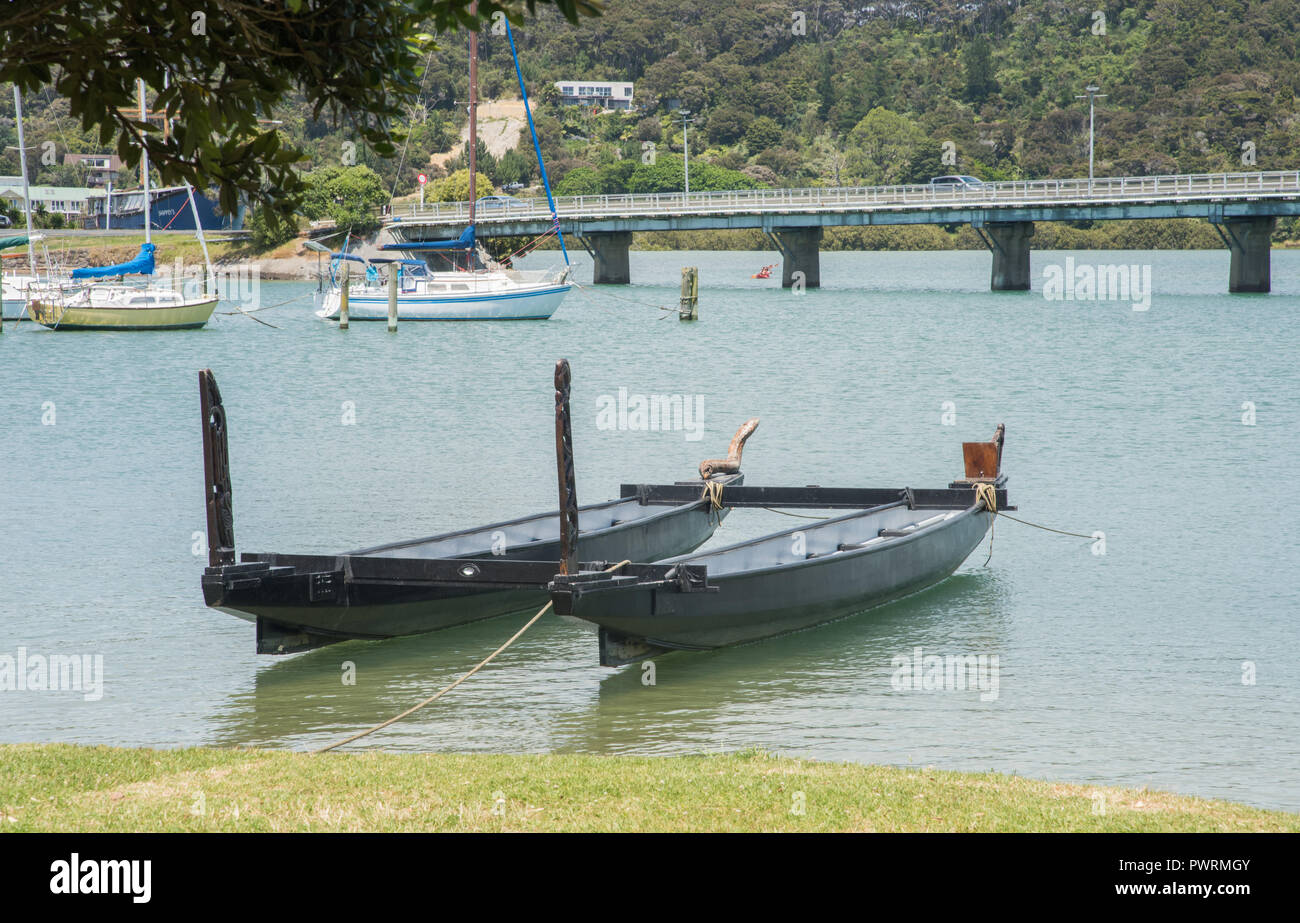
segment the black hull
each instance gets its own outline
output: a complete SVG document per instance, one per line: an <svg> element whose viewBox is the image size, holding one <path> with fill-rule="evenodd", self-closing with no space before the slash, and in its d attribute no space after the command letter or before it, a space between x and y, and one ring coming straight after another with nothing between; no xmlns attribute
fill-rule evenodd
<svg viewBox="0 0 1300 923"><path fill-rule="evenodd" d="M548 602L547 583L558 567L559 541L537 541L502 556L500 560L546 562L532 585L506 589L486 589L425 577L445 561L364 554L316 557L246 553L241 564L209 569L202 582L207 605L257 623L257 652L278 654L298 652L349 639L371 640L430 632L515 613L536 611ZM727 510L712 512L706 503L693 503L640 522L581 535L577 546L581 561L648 562L691 552L710 538Z"/></svg>
<svg viewBox="0 0 1300 923"><path fill-rule="evenodd" d="M684 593L668 588L635 588L584 594L573 600L568 613L601 627L601 663L612 667L667 650L703 650L754 641L804 629L879 606L927 588L949 577L982 541L992 516L982 509L970 509L936 527L875 549L817 557L795 563L709 576L708 583L718 591Z"/></svg>

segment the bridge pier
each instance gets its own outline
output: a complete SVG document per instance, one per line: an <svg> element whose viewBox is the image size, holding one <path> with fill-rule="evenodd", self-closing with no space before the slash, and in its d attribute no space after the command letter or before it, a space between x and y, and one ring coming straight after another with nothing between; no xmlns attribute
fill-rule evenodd
<svg viewBox="0 0 1300 923"><path fill-rule="evenodd" d="M793 288L797 282L803 289L820 288L819 249L823 234L823 227L810 227L775 229L768 235L782 255L782 287Z"/></svg>
<svg viewBox="0 0 1300 923"><path fill-rule="evenodd" d="M1224 219L1219 232L1229 247L1231 255L1229 293L1268 293L1271 289L1271 236L1277 220L1272 216L1253 216L1249 217Z"/></svg>
<svg viewBox="0 0 1300 923"><path fill-rule="evenodd" d="M1030 239L1034 233L1034 223L1030 221L988 223L984 227L988 235L985 241L992 254L991 291L1024 291L1030 289Z"/></svg>
<svg viewBox="0 0 1300 923"><path fill-rule="evenodd" d="M630 284L630 263L629 252L633 237L631 231L613 231L611 232L589 232L580 237L584 245L594 260L593 284Z"/></svg>

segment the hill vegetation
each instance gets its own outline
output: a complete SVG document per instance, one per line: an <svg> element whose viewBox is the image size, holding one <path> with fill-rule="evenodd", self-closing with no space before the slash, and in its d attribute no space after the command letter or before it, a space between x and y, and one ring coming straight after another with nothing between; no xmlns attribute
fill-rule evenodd
<svg viewBox="0 0 1300 923"><path fill-rule="evenodd" d="M1165 0L1078 4L1052 0L900 0L868 5L841 0L821 0L804 10L763 0L750 6L710 0L610 0L603 15L573 27L554 9L545 9L515 33L552 184L561 195L680 190L683 177L683 110L689 111L691 189L925 182L936 174L959 172L996 180L1087 175L1088 105L1078 97L1090 83L1102 87L1096 114L1096 173L1101 176L1288 169L1299 167L1300 5L1291 0ZM360 165L373 169L384 189L399 196L413 192L418 171L439 178L466 165L463 153L443 167L430 165L430 156L460 147L468 90L465 36L451 33L429 57L422 98L406 110L405 145L397 157L381 158L341 127L311 117L304 103L277 113L286 140L308 151L307 169ZM27 100L29 147L53 138L60 153L98 149L67 117L67 103L49 91ZM634 81L636 109L626 113L560 105L554 82L575 79ZM485 99L518 96L507 38L490 27L481 34L481 96ZM516 149L497 159L482 149L479 169L497 185L539 181L527 131ZM33 164L36 182L73 184L79 179L59 160ZM0 107L0 143L14 145L12 122ZM0 173L17 172L16 154L0 153ZM1281 223L1279 238L1293 234L1293 222Z"/></svg>

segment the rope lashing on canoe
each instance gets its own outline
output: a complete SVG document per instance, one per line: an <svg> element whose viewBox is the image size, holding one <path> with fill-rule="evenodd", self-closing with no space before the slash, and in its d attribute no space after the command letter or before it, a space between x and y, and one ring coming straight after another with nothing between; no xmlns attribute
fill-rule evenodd
<svg viewBox="0 0 1300 923"><path fill-rule="evenodd" d="M403 712L377 725L346 738L313 751L318 754L333 750L387 727L403 719L427 706L455 688L475 674L513 644L520 637L548 611L552 608L552 602L548 601L530 620L504 643L462 676L436 693ZM631 560L624 560L605 569L603 573L611 573L629 564Z"/></svg>
<svg viewBox="0 0 1300 923"><path fill-rule="evenodd" d="M709 501L711 511L716 512L720 511L724 508L722 503L723 485L721 482L710 480L705 483L702 498Z"/></svg>

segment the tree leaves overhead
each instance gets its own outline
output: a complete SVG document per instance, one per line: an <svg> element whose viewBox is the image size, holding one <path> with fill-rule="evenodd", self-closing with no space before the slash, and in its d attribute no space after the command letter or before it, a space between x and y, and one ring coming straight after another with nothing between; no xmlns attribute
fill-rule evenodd
<svg viewBox="0 0 1300 923"><path fill-rule="evenodd" d="M98 129L100 144L116 142L119 155L130 165L138 164L143 144L164 181L218 186L223 209L233 212L241 192L284 214L292 211L304 188L294 168L301 153L285 143L272 124L276 105L297 92L307 99L314 117L345 123L381 156L392 155L396 138L391 128L418 94L424 55L434 33L478 27L503 13L516 22L540 6L552 6L571 22L600 13L600 0L481 0L473 14L470 0L25 0L7 9L0 30L0 81L12 81L29 93L49 84L70 101L70 114L87 130ZM165 110L175 129L165 137L159 124L140 120L136 80L144 80L150 110Z"/></svg>

